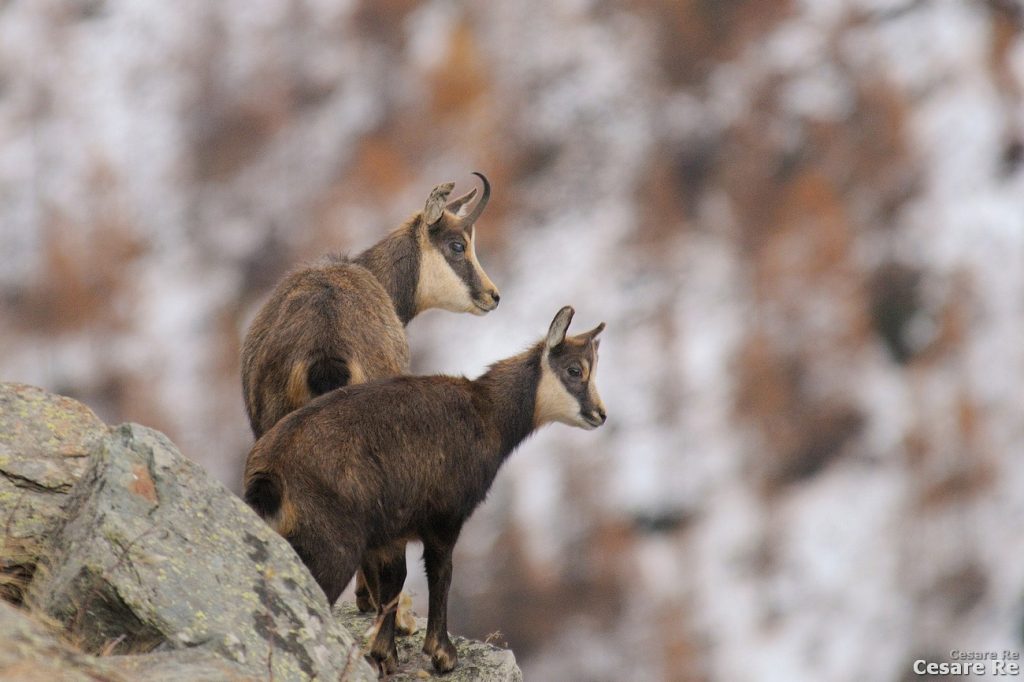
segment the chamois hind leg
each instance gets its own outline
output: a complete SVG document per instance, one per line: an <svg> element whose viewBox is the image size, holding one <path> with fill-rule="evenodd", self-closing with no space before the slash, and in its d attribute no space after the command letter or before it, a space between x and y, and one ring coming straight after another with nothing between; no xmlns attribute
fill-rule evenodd
<svg viewBox="0 0 1024 682"><path fill-rule="evenodd" d="M378 597L378 576L372 575L368 580L368 567L364 564L356 574L356 581L355 588L356 602L359 612L366 613L376 609L376 601Z"/></svg>
<svg viewBox="0 0 1024 682"><path fill-rule="evenodd" d="M378 600L378 628L370 649L370 656L377 664L381 672L388 675L392 674L397 670L398 664L397 650L395 642L395 624L399 598L406 576L406 565L404 547L397 547L379 553L377 562L379 583Z"/></svg>
<svg viewBox="0 0 1024 682"><path fill-rule="evenodd" d="M424 559L429 591L429 608L427 629L424 641L423 652L430 655L434 668L441 673L449 672L456 666L458 658L456 650L450 640L447 628L447 604L452 575L452 553L459 531L452 533L439 534L423 538L424 546Z"/></svg>
<svg viewBox="0 0 1024 682"><path fill-rule="evenodd" d="M357 606L361 612L366 613L377 609L377 605L381 603L379 592L380 578L378 564L368 559L363 562L356 576L356 583L355 590L357 602ZM399 595L397 604L395 632L401 636L407 636L415 633L418 628L415 617L411 611L411 599L404 592ZM395 549L404 553L404 542L403 547Z"/></svg>
<svg viewBox="0 0 1024 682"><path fill-rule="evenodd" d="M311 533L306 529L300 528L286 537L324 592L332 607L344 589L351 580L358 567L362 550L353 543L349 545L337 542L326 542L322 535Z"/></svg>

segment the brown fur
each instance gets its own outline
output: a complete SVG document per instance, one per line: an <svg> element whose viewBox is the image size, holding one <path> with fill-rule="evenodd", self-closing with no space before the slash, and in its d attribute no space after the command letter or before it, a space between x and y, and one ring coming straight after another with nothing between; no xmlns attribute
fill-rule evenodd
<svg viewBox="0 0 1024 682"><path fill-rule="evenodd" d="M366 268L346 260L331 258L318 265L295 272L284 280L258 314L244 342L242 360L245 401L254 434L259 437L283 416L309 401L315 395L310 383L310 370L316 362L334 361L345 368L355 365L360 368L359 374L370 377L392 376L408 371L409 352L404 330L392 302L377 278ZM350 376L344 376L344 383L350 382Z"/></svg>
<svg viewBox="0 0 1024 682"><path fill-rule="evenodd" d="M447 596L451 578L451 553L463 524L485 496L502 463L524 438L546 422L560 421L594 429L606 420L594 381L598 328L576 337L564 336L573 310L566 307L555 317L547 338L525 352L494 364L477 380L444 376L396 377L332 391L284 418L256 443L248 457L245 475L245 500L267 519L290 502L297 511L297 524L285 534L333 603L360 566L383 606L397 598L406 574L404 545L408 539L422 539L430 592L430 609L424 648L440 672L452 669L457 659L446 626ZM386 613L370 652L387 673L395 669L394 613ZM540 404L549 399L541 388L544 381L559 383L561 393L545 408Z"/></svg>
<svg viewBox="0 0 1024 682"><path fill-rule="evenodd" d="M293 502L289 498L284 498L278 512L273 518L270 525L280 534L286 537L294 532L298 527L298 512Z"/></svg>
<svg viewBox="0 0 1024 682"><path fill-rule="evenodd" d="M312 397L307 381L309 366L307 361L301 360L294 363L289 373L288 380L286 385L285 398L288 404L302 405L309 401Z"/></svg>

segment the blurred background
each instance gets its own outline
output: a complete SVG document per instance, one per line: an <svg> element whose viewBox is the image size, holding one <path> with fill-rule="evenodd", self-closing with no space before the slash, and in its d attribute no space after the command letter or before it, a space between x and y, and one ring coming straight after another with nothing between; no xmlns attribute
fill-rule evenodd
<svg viewBox="0 0 1024 682"><path fill-rule="evenodd" d="M558 306L574 304L578 330L606 320L598 379L611 418L592 433L555 425L536 435L509 461L460 542L452 598L451 630L513 646L528 680L910 680L913 659L948 660L951 649L1022 649L1024 622L1024 7L1018 0L555 0L485 3L438 0L138 0L2 0L0 15L0 379L32 383L83 400L108 422L137 421L160 429L234 491L251 441L240 396L239 345L248 323L284 272L327 251L360 251L421 207L432 186L453 179L464 192L482 170L494 184L493 200L478 225L478 255L502 293L502 306L485 318L430 311L408 325L415 372L476 373L541 337ZM413 567L408 587L425 614L423 570Z"/></svg>

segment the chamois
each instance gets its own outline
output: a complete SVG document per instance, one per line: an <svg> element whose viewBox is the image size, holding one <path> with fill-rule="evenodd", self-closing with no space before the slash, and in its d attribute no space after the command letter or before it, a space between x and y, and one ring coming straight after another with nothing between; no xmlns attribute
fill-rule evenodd
<svg viewBox="0 0 1024 682"><path fill-rule="evenodd" d="M525 438L547 422L560 422L590 430L605 423L606 413L596 387L597 338L605 323L577 336L565 336L574 312L568 305L557 313L545 338L522 353L493 364L476 380L446 376L401 376L342 388L320 397L284 418L255 444L247 459L244 482L245 500L294 547L333 604L359 566L367 577L379 577L379 612L383 617L369 653L384 673L396 670L395 612L383 607L397 599L406 576L405 543L412 538L422 540L429 591L428 625L423 649L440 673L454 669L458 658L447 631L447 600L452 574L452 551L465 521L484 499L502 463Z"/></svg>
<svg viewBox="0 0 1024 682"><path fill-rule="evenodd" d="M349 384L407 373L410 353L403 327L420 312L432 308L483 315L497 307L500 293L476 259L474 226L490 199L490 185L485 175L475 173L483 183L482 197L470 211L476 188L445 205L455 184L447 182L434 188L421 210L371 248L352 259L332 255L314 266L302 268L286 277L259 311L242 345L242 376L244 400L253 433L257 439L285 415L325 392ZM363 574L357 576L357 604L362 611L372 610L374 596L369 593ZM403 631L415 630L415 621L402 614Z"/></svg>
<svg viewBox="0 0 1024 682"><path fill-rule="evenodd" d="M420 312L432 308L483 315L497 307L500 298L498 290L482 268L475 254L475 224L490 199L490 184L482 174L475 173L483 182L483 194L471 212L469 208L477 189L445 205L454 183L435 186L422 209L376 244L352 259L335 255L287 275L258 312L244 340L242 351L242 376L244 400L252 431L257 439L284 416L319 395L341 386L408 372L409 352L404 326Z"/></svg>

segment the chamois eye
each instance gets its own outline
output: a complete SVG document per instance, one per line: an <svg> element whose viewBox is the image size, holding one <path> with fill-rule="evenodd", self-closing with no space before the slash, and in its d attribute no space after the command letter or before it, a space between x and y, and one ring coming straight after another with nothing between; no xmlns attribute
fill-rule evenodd
<svg viewBox="0 0 1024 682"><path fill-rule="evenodd" d="M574 378L579 378L582 376L582 372L580 368L575 366L570 366L567 371L570 376Z"/></svg>
<svg viewBox="0 0 1024 682"><path fill-rule="evenodd" d="M451 250L456 253L463 253L465 250L465 244L460 241L455 241L450 244Z"/></svg>

